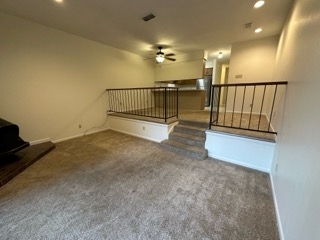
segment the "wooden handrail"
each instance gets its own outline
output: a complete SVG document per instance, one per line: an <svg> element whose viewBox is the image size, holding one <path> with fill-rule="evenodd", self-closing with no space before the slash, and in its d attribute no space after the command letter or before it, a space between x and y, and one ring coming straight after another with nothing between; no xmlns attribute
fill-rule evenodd
<svg viewBox="0 0 320 240"><path fill-rule="evenodd" d="M270 85L286 85L289 83L286 81L278 81L276 82L263 82L247 83L238 83L218 84L214 84L211 86L216 87L224 87L241 86L253 86Z"/></svg>
<svg viewBox="0 0 320 240"><path fill-rule="evenodd" d="M169 89L179 89L175 87L141 87L139 88L120 88L110 89L106 89L106 91L115 90L135 90L150 89L166 89L164 88Z"/></svg>

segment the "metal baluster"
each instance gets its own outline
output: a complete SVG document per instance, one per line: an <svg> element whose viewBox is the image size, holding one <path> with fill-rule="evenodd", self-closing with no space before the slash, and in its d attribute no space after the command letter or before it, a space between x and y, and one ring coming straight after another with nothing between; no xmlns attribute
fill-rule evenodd
<svg viewBox="0 0 320 240"><path fill-rule="evenodd" d="M179 89L177 87L176 92L176 115L177 119L179 115L178 106L178 101L179 91L178 93Z"/></svg>
<svg viewBox="0 0 320 240"><path fill-rule="evenodd" d="M167 122L167 88L165 88L164 95L164 114L165 122Z"/></svg>
<svg viewBox="0 0 320 240"><path fill-rule="evenodd" d="M225 125L225 121L227 108L228 96L229 87L227 85L226 90L225 97L226 99L225 104L225 108L223 122L223 127Z"/></svg>
<svg viewBox="0 0 320 240"><path fill-rule="evenodd" d="M277 92L277 90L278 84L275 85L274 95L273 99L272 106L270 114L268 129L268 133L270 130L270 129L273 113L274 105Z"/></svg>
<svg viewBox="0 0 320 240"><path fill-rule="evenodd" d="M242 119L243 113L244 102L245 100L246 86L244 86L244 90L243 97L242 105L240 119L239 128L241 128Z"/></svg>
<svg viewBox="0 0 320 240"><path fill-rule="evenodd" d="M212 90L211 95L211 100L213 101L211 101L210 120L208 129L211 129L212 122L213 118L212 120L213 117L212 114L213 116L213 113L214 101L215 103L214 98L214 91L215 87L213 86L211 86Z"/></svg>
<svg viewBox="0 0 320 240"><path fill-rule="evenodd" d="M258 127L257 130L260 130L260 126L261 118L263 107L265 95L266 87L266 85L264 85L264 89L263 96L261 104L261 107L259 117Z"/></svg>
<svg viewBox="0 0 320 240"><path fill-rule="evenodd" d="M235 103L237 92L237 86L235 86L234 100L233 105L232 117L231 122L231 127L233 127L233 123L234 113L235 107Z"/></svg>
<svg viewBox="0 0 320 240"><path fill-rule="evenodd" d="M254 86L253 95L251 105L251 107L249 119L248 129L250 129L251 120L253 108L254 98L255 100L255 94L256 86Z"/></svg>

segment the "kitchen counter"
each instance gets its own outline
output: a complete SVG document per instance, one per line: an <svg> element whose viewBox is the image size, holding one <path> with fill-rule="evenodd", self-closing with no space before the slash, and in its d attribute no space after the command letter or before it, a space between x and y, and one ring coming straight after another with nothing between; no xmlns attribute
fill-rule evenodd
<svg viewBox="0 0 320 240"><path fill-rule="evenodd" d="M203 110L205 107L205 102L206 90L194 89L179 89L178 94L178 101L179 109L196 110ZM155 101L158 108L159 107L163 107L163 105L162 94L158 95L159 93L159 91L155 92L154 93L156 98L158 97L156 96L160 97L160 101Z"/></svg>
<svg viewBox="0 0 320 240"><path fill-rule="evenodd" d="M179 109L199 110L203 110L205 106L205 98L206 90L192 89L179 89L178 101L179 105Z"/></svg>
<svg viewBox="0 0 320 240"><path fill-rule="evenodd" d="M203 91L205 90L197 89L189 89L179 88L179 91Z"/></svg>

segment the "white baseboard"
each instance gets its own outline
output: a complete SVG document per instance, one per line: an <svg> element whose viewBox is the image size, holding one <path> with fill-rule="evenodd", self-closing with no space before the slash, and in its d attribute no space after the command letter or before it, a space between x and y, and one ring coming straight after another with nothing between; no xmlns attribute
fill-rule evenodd
<svg viewBox="0 0 320 240"><path fill-rule="evenodd" d="M45 139L34 140L36 141L31 141L30 144L31 146L34 145L40 144L46 142L51 141L50 138L43 138Z"/></svg>
<svg viewBox="0 0 320 240"><path fill-rule="evenodd" d="M277 223L279 234L280 240L285 240L283 232L283 228L282 227L280 215L278 207L277 199L274 187L274 183L273 180L272 175L270 172L269 177L270 177L271 187L273 199L275 210Z"/></svg>
<svg viewBox="0 0 320 240"><path fill-rule="evenodd" d="M76 135L75 135L59 139L51 141L54 143L57 143L69 140L80 137L84 136L84 134L78 134Z"/></svg>
<svg viewBox="0 0 320 240"><path fill-rule="evenodd" d="M69 140L80 137L96 133L110 129L108 128L103 128L101 129L94 130L87 132L86 132L79 134L63 138L51 141L54 143L57 143Z"/></svg>
<svg viewBox="0 0 320 240"><path fill-rule="evenodd" d="M109 129L108 127L104 127L106 128L102 128L96 129L92 128L92 130L84 132L84 134L82 135L86 136L84 135L89 135L100 132L105 131Z"/></svg>
<svg viewBox="0 0 320 240"><path fill-rule="evenodd" d="M161 143L159 142L163 141L155 138L153 138L149 137L138 134L135 134L130 132L124 131L117 129L110 129L116 132L119 132L124 134L129 135L140 138L148 140L155 142Z"/></svg>

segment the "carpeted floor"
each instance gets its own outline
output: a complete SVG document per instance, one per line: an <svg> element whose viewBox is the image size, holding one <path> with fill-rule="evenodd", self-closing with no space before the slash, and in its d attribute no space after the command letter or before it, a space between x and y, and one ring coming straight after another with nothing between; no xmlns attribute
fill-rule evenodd
<svg viewBox="0 0 320 240"><path fill-rule="evenodd" d="M55 149L27 169L0 189L0 227L1 239L155 239L198 239L237 240L278 239L276 222L268 175L208 158L203 161L196 160L165 151L156 143L111 131L106 131L57 144Z"/></svg>

